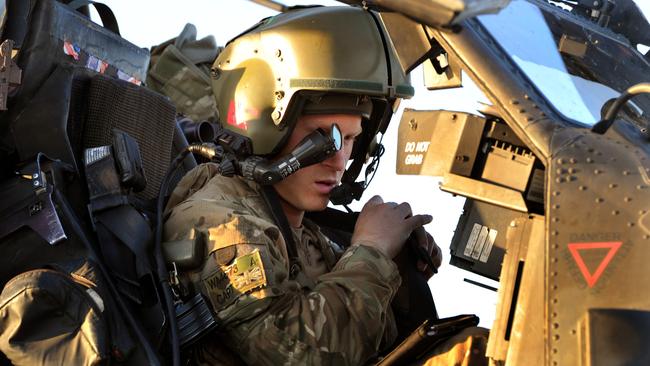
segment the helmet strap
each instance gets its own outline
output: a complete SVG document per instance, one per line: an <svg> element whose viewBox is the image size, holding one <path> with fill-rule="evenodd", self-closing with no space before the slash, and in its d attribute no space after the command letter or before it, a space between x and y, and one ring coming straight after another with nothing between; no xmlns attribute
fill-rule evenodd
<svg viewBox="0 0 650 366"><path fill-rule="evenodd" d="M361 182L356 181L366 161L366 157L369 148L378 132L380 132L380 128L387 123L383 123L392 117L392 110L391 103L385 103L383 110L380 108L373 108L373 114L370 121L378 121L377 123L370 126L370 132L363 136L357 149L355 146L353 159L351 164L342 177L340 186L335 188L330 196L330 201L336 205L348 205L354 200L358 200L362 197L363 192L370 182L368 178L377 168L383 147L378 147L378 150L373 152L373 159L366 172L365 181ZM372 118L376 117L375 113L381 113L381 118Z"/></svg>

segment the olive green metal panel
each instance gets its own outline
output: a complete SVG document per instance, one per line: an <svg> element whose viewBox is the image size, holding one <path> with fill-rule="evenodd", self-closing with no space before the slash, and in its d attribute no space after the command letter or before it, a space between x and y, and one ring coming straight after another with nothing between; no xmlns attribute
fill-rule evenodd
<svg viewBox="0 0 650 366"><path fill-rule="evenodd" d="M482 181L450 173L443 176L443 180L440 186L440 189L447 192L475 199L503 207L522 212L528 212L527 205L521 192L508 188Z"/></svg>
<svg viewBox="0 0 650 366"><path fill-rule="evenodd" d="M578 329L581 320L590 309L607 308L650 310L650 297L648 293L650 253L650 232L647 219L650 206L650 189L648 149L644 145L639 146L618 134L616 125L605 135L597 135L581 129L566 128L558 140L571 139L572 143L555 146L554 157L548 170L548 214L550 218L548 250L549 260L547 292L549 301L547 307L549 317L546 328L550 329L548 349L551 363L563 365L580 365L579 356L586 345L579 342Z"/></svg>
<svg viewBox="0 0 650 366"><path fill-rule="evenodd" d="M458 59L463 69L475 82L485 95L489 98L498 114L509 126L520 140L545 164L550 152L550 141L554 134L554 130L562 128L565 122L553 120L549 117L552 111L528 84L526 84L517 70L505 63L504 56L494 52L500 48L489 35L478 28L464 27L462 32L457 33L433 30L432 35L437 42L452 56Z"/></svg>
<svg viewBox="0 0 650 366"><path fill-rule="evenodd" d="M462 86L462 71L460 66L454 57L447 54L439 55L436 60L428 60L424 62L423 67L424 85L429 90L436 90L456 88ZM444 71L439 74L433 65L433 62L439 62Z"/></svg>
<svg viewBox="0 0 650 366"><path fill-rule="evenodd" d="M546 337L546 316L544 312L545 296L544 291L545 279L545 221L542 216L532 215L512 220L507 231L507 246L501 274L496 316L489 338L487 354L493 360L503 362L507 365L543 365L548 357L545 353Z"/></svg>
<svg viewBox="0 0 650 366"><path fill-rule="evenodd" d="M358 5L364 5L377 6L381 8L398 12L406 15L419 22L438 27L448 27L458 23L465 19L482 14L498 12L509 4L510 0L363 0L338 0L344 3Z"/></svg>
<svg viewBox="0 0 650 366"><path fill-rule="evenodd" d="M516 305L510 313L512 325L509 331L509 338L506 365L543 365L548 356L544 352L546 340L546 315L544 311L545 298L544 293L544 286L546 281L545 272L545 219L540 216L534 215L529 218L515 222L511 227L514 232L512 236L513 241L508 243L509 248L527 242L527 247Z"/></svg>
<svg viewBox="0 0 650 366"><path fill-rule="evenodd" d="M526 267L526 262L529 243L533 235L533 222L527 217L521 217L511 220L506 234L506 253L503 260L498 295L497 309L494 322L488 342L487 356L498 361L505 361L508 355L509 346L512 333L515 309L519 306L518 301L524 297L527 290L523 288L522 283L523 274Z"/></svg>
<svg viewBox="0 0 650 366"><path fill-rule="evenodd" d="M523 192L526 188L532 171L535 160L534 155L526 149L513 146L506 143L500 143L498 142L490 146L482 173L482 179Z"/></svg>
<svg viewBox="0 0 650 366"><path fill-rule="evenodd" d="M442 176L450 172L468 177L474 164L485 124L484 118L466 113L449 111L418 111L406 109L403 114L398 132L397 174L406 174Z"/></svg>

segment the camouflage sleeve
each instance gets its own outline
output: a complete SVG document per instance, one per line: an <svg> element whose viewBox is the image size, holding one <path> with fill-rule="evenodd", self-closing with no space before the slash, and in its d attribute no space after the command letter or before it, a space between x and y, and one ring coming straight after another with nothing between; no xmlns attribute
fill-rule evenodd
<svg viewBox="0 0 650 366"><path fill-rule="evenodd" d="M241 298L239 302L219 313L226 325L230 345L250 364L302 364L319 365L324 364L357 365L362 364L375 354L379 348L388 320L390 302L401 282L394 263L376 250L365 246L354 246L347 250L331 272L319 277L314 287L310 289L300 288L288 280L270 285L274 291L272 296L260 298L253 293Z"/></svg>
<svg viewBox="0 0 650 366"><path fill-rule="evenodd" d="M222 325L220 338L249 364L362 364L375 354L380 347L384 333L392 319L390 303L401 282L397 268L393 261L374 249L366 246L353 246L346 251L332 270L313 281L289 280L286 247L278 228L261 218L222 206L216 207L208 200L194 201L190 199L175 207L165 225L166 240L194 240L196 231L203 231L208 239L207 257L203 265L189 274L190 280L210 301Z"/></svg>

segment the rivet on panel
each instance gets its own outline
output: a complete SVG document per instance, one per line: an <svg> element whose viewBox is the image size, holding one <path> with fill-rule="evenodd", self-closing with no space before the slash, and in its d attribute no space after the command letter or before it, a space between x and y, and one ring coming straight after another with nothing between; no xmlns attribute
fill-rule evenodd
<svg viewBox="0 0 650 366"><path fill-rule="evenodd" d="M558 258L555 258L555 257L551 259L553 263L557 263L558 262Z"/></svg>
<svg viewBox="0 0 650 366"><path fill-rule="evenodd" d="M650 235L645 234L644 237L644 239L648 240L649 238L650 240Z"/></svg>
<svg viewBox="0 0 650 366"><path fill-rule="evenodd" d="M621 211L615 210L614 210L610 213L613 215L618 215L620 212Z"/></svg>
<svg viewBox="0 0 650 366"><path fill-rule="evenodd" d="M555 191L551 194L554 196L559 196L560 195L560 191Z"/></svg>
<svg viewBox="0 0 650 366"><path fill-rule="evenodd" d="M609 188L610 188L612 189L617 187L618 185L614 183L610 183L612 184L609 184Z"/></svg>
<svg viewBox="0 0 650 366"><path fill-rule="evenodd" d="M595 199L596 203L601 203L605 200L602 198L597 198Z"/></svg>
<svg viewBox="0 0 650 366"><path fill-rule="evenodd" d="M559 249L559 245L556 243L552 245L553 249Z"/></svg>
<svg viewBox="0 0 650 366"><path fill-rule="evenodd" d="M629 227L633 227L634 225L634 223L632 222L628 222L627 225Z"/></svg>
<svg viewBox="0 0 650 366"><path fill-rule="evenodd" d="M559 177L555 179L556 183L561 183L565 182L565 178Z"/></svg>
<svg viewBox="0 0 650 366"><path fill-rule="evenodd" d="M597 175L602 173L602 171L598 169L595 169L594 171L594 175L595 174Z"/></svg>
<svg viewBox="0 0 650 366"><path fill-rule="evenodd" d="M568 173L573 174L577 172L578 171L574 168L569 168L568 171Z"/></svg>
<svg viewBox="0 0 650 366"><path fill-rule="evenodd" d="M587 152L592 153L595 151L593 148L589 148L588 147Z"/></svg>
<svg viewBox="0 0 650 366"><path fill-rule="evenodd" d="M639 213L639 215L645 215L647 211L645 210L640 210Z"/></svg>
<svg viewBox="0 0 650 366"><path fill-rule="evenodd" d="M552 303L555 304L559 303L558 302L558 300L559 299L556 298L552 299Z"/></svg>
<svg viewBox="0 0 650 366"><path fill-rule="evenodd" d="M624 201L627 202L633 201L632 200L632 198L630 197L624 197Z"/></svg>
<svg viewBox="0 0 650 366"><path fill-rule="evenodd" d="M625 176L631 175L630 174L630 172L626 170L625 170L621 173Z"/></svg>
<svg viewBox="0 0 650 366"><path fill-rule="evenodd" d="M574 335L578 332L574 329L572 329L571 332L572 335Z"/></svg>
<svg viewBox="0 0 650 366"><path fill-rule="evenodd" d="M579 189L580 191L584 191L588 188L585 186L579 186L578 190Z"/></svg>
<svg viewBox="0 0 650 366"><path fill-rule="evenodd" d="M563 158L558 158L557 161L557 163L563 165L561 164L565 164L565 159Z"/></svg>
<svg viewBox="0 0 650 366"><path fill-rule="evenodd" d="M521 114L526 113L526 110L522 108L523 109L519 109L519 113L523 113Z"/></svg>
<svg viewBox="0 0 650 366"><path fill-rule="evenodd" d="M561 207L557 204L555 204L551 206L553 207L551 208L555 209L559 209Z"/></svg>
<svg viewBox="0 0 650 366"><path fill-rule="evenodd" d="M594 161L593 159L588 157L587 159L586 157L586 162L589 163L593 163Z"/></svg>
<svg viewBox="0 0 650 366"><path fill-rule="evenodd" d="M574 158L572 158L568 161L572 164L578 163L576 162L578 161Z"/></svg>
<svg viewBox="0 0 650 366"><path fill-rule="evenodd" d="M516 100L512 100L511 103L511 104L516 105L520 104L518 103L520 102Z"/></svg>
<svg viewBox="0 0 650 366"><path fill-rule="evenodd" d="M553 327L554 329L558 329L559 327L559 323L553 323Z"/></svg>
<svg viewBox="0 0 650 366"><path fill-rule="evenodd" d="M639 190L641 190L647 188L647 186L643 185L638 185L635 187Z"/></svg>
<svg viewBox="0 0 650 366"><path fill-rule="evenodd" d="M525 94L524 97L526 100L530 100L530 96L527 94Z"/></svg>
<svg viewBox="0 0 650 366"><path fill-rule="evenodd" d="M559 223L559 218L555 217L554 218L553 216L552 221L557 223L558 221Z"/></svg>
<svg viewBox="0 0 650 366"><path fill-rule="evenodd" d="M561 337L557 334L556 333L553 337L554 341L558 341L560 338Z"/></svg>
<svg viewBox="0 0 650 366"><path fill-rule="evenodd" d="M559 235L559 232L555 230L553 232L552 230L552 235L555 236Z"/></svg>

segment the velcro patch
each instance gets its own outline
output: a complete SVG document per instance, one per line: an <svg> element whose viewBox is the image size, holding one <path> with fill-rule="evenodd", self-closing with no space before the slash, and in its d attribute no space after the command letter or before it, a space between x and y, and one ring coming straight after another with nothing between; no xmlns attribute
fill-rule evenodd
<svg viewBox="0 0 650 366"><path fill-rule="evenodd" d="M230 304L240 295L256 289L261 289L267 285L267 280L259 249L257 249L248 254L235 258L233 264L226 266L220 266L220 269L203 280L203 285L215 309L221 309Z"/></svg>

